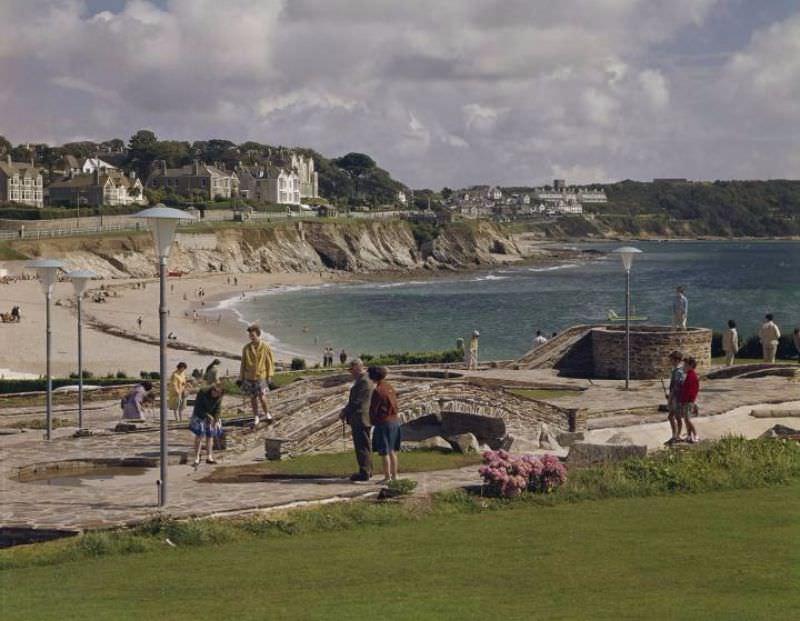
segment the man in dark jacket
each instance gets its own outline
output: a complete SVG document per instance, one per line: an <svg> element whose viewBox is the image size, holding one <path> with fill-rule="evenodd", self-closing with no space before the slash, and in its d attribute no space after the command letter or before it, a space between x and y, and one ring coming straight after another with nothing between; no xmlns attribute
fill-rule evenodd
<svg viewBox="0 0 800 621"><path fill-rule="evenodd" d="M370 435L371 429L369 417L370 404L373 390L373 386L368 377L362 362L358 357L351 361L349 369L354 382L350 390L348 402L340 414L340 419L350 425L359 471L350 477L352 481L368 481L372 474L372 468L370 444Z"/></svg>

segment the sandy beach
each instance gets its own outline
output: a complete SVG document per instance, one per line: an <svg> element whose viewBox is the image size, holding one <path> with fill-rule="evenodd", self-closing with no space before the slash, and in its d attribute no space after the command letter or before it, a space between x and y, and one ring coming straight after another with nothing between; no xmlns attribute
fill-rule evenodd
<svg viewBox="0 0 800 621"><path fill-rule="evenodd" d="M308 286L351 280L352 274L312 273L254 274L236 274L212 273L169 278L167 288L169 315L167 329L177 337L176 344L184 343L219 351L223 372L238 373L238 362L232 357L238 355L246 341L244 325L237 313L218 306L221 301L246 297L271 288L291 286ZM143 370L159 370L158 345L136 339L158 339L158 281L154 279L94 280L82 305L84 322L83 339L84 369L103 375L121 370L136 376ZM20 305L22 314L21 323L0 323L0 369L9 376L18 373L41 375L45 374L45 351L46 333L44 296L37 280L18 280L0 286L0 310L7 313L13 305ZM52 313L52 366L54 375L61 376L77 371L77 319L72 283L60 282L54 286ZM213 355L169 347L168 366L173 367L180 361L185 361L190 369L207 366ZM122 337L109 334L91 325L96 321L115 326L124 331ZM277 360L288 361L291 353L276 349ZM23 265L7 265L10 274L19 274ZM93 301L94 294L107 290L103 303ZM261 325L268 333L270 325ZM139 316L142 320L141 329L138 324Z"/></svg>

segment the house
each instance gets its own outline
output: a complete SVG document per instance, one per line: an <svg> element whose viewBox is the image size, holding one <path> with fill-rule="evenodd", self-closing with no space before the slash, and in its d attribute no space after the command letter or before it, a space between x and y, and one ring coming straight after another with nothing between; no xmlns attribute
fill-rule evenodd
<svg viewBox="0 0 800 621"><path fill-rule="evenodd" d="M172 189L178 194L189 196L198 193L211 200L217 198L228 199L238 194L239 188L239 178L236 172L228 172L221 167L207 164L195 159L192 164L177 168L167 168L165 160L159 160L154 163L146 184L148 188Z"/></svg>
<svg viewBox="0 0 800 621"><path fill-rule="evenodd" d="M13 162L9 154L6 161L0 161L0 202L14 202L40 208L44 207L43 194L43 179L40 170L31 162Z"/></svg>
<svg viewBox="0 0 800 621"><path fill-rule="evenodd" d="M116 169L107 171L96 168L93 173L80 173L50 184L48 188L50 203L71 206L78 206L84 204L97 207L102 205L117 206L127 206L133 204L146 204L143 185L133 172L129 176Z"/></svg>
<svg viewBox="0 0 800 621"><path fill-rule="evenodd" d="M86 173L94 173L96 169L115 170L117 169L117 167L98 157L86 158L81 167L81 172Z"/></svg>
<svg viewBox="0 0 800 621"><path fill-rule="evenodd" d="M397 196L397 200L400 204L405 205L407 204L407 197L405 192L403 191L398 191Z"/></svg>
<svg viewBox="0 0 800 621"><path fill-rule="evenodd" d="M256 165L252 166L238 166L237 171L240 193L244 197L278 204L299 205L301 201L301 180L296 171L278 167Z"/></svg>
<svg viewBox="0 0 800 621"><path fill-rule="evenodd" d="M300 198L319 198L318 187L318 173L316 172L313 158L309 156L307 157L300 154L293 153L291 156L290 167L298 176Z"/></svg>

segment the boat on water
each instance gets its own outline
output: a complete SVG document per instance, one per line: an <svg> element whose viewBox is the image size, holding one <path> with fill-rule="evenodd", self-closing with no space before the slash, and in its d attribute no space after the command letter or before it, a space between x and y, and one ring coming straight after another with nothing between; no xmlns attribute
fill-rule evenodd
<svg viewBox="0 0 800 621"><path fill-rule="evenodd" d="M625 321L626 319L624 315L620 315L616 313L613 309L609 309L607 317L608 320L614 322ZM629 317L631 321L644 321L649 318L646 316L633 314Z"/></svg>

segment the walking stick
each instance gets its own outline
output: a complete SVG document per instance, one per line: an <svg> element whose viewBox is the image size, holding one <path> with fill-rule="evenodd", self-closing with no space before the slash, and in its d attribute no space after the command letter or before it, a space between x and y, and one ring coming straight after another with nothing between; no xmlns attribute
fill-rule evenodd
<svg viewBox="0 0 800 621"><path fill-rule="evenodd" d="M341 421L342 425L342 444L343 451L344 453L347 449L346 444L346 436L345 421L343 420Z"/></svg>

